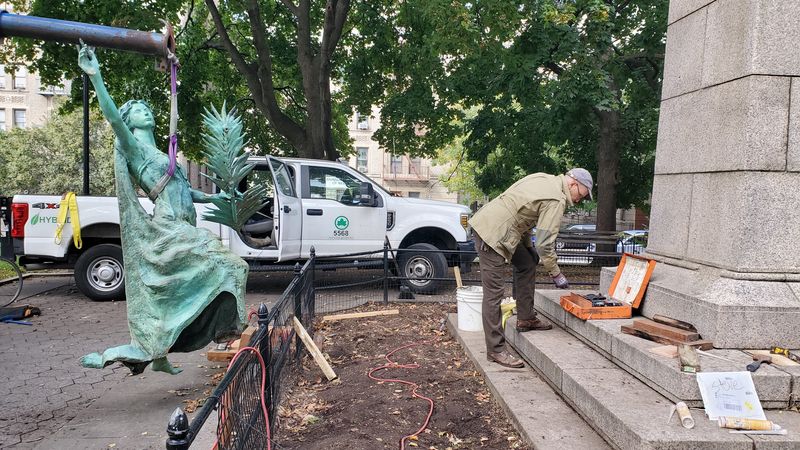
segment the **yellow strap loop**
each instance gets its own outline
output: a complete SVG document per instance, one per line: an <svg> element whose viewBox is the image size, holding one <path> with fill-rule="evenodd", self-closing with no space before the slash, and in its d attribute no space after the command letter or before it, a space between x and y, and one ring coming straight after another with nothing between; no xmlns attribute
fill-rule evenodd
<svg viewBox="0 0 800 450"><path fill-rule="evenodd" d="M80 225L77 201L77 195L73 192L67 192L61 199L57 220L57 226L55 236L55 243L60 244L62 240L62 231L65 225L67 218L68 212L72 226L73 238L73 243L77 249L82 249L82 241L80 232L81 228Z"/></svg>

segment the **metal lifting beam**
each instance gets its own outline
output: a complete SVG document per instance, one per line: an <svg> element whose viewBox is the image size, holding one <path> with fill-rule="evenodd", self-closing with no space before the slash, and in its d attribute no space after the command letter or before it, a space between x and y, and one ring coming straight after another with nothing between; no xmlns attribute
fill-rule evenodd
<svg viewBox="0 0 800 450"><path fill-rule="evenodd" d="M171 52L175 53L175 43L171 25L167 25L167 32L164 34L62 20L32 16L19 15L1 11L0 16L0 37L18 37L77 44L82 40L88 45L113 49L130 51L144 54L165 57Z"/></svg>
<svg viewBox="0 0 800 450"><path fill-rule="evenodd" d="M174 54L176 46L172 26L166 22L166 33L156 33L70 21L32 16L18 15L0 10L0 39L10 37L18 37L57 42L78 44L81 40L88 45L153 55L161 58L161 67L166 68L166 60L170 54ZM89 182L89 78L83 74L83 195L90 195Z"/></svg>

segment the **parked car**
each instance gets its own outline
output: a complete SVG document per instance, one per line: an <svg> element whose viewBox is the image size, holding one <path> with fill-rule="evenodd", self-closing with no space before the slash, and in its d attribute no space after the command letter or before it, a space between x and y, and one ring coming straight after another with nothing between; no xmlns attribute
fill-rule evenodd
<svg viewBox="0 0 800 450"><path fill-rule="evenodd" d="M593 257L588 255L596 252L596 244L591 242L591 238L582 239L580 235L594 232L595 225L591 224L583 224L577 225L573 224L566 227L561 230L555 244L559 265L590 265L593 261ZM536 232L536 228L532 228L532 242L535 246Z"/></svg>
<svg viewBox="0 0 800 450"><path fill-rule="evenodd" d="M616 251L619 253L625 253L638 254L643 253L646 247L649 233L648 230L627 230L620 233L620 237L617 243Z"/></svg>

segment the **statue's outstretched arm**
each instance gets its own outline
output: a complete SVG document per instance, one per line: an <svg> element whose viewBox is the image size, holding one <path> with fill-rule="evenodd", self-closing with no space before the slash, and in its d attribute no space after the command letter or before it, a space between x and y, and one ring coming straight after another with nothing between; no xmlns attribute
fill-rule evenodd
<svg viewBox="0 0 800 450"><path fill-rule="evenodd" d="M89 77L95 89L100 107L105 117L111 125L114 132L122 145L124 151L136 147L135 138L122 119L119 113L118 109L106 88L101 75L98 61L93 50L83 43L79 49L79 56L78 61L81 68Z"/></svg>

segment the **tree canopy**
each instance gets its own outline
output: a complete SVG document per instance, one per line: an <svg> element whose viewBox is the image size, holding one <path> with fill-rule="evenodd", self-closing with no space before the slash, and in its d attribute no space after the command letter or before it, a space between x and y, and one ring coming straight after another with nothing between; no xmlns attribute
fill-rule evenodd
<svg viewBox="0 0 800 450"><path fill-rule="evenodd" d="M82 115L80 110L69 114L55 116L42 127L36 128L15 128L7 132L0 133L0 196L12 196L18 194L37 194L58 195L69 191L82 192ZM91 118L90 127L90 189L93 195L114 195L113 147L114 135L102 117L98 115Z"/></svg>
<svg viewBox="0 0 800 450"><path fill-rule="evenodd" d="M362 46L372 50L348 67L370 80L361 85L348 84L347 94L364 104L373 103L382 105L379 140L419 152L445 145L461 132L456 125L465 108L478 108L478 114L463 121L468 136L464 143L467 158L477 163L477 184L486 193L501 191L528 172L559 172L573 166L584 166L597 176L598 229L614 229L616 208L645 203L651 189L666 28L667 3L660 0L489 1L423 0L400 3L394 14L387 14L374 2L371 16L364 7L353 16L357 27L383 31L363 39ZM389 77L366 77L366 73L392 73Z"/></svg>
<svg viewBox="0 0 800 450"><path fill-rule="evenodd" d="M178 55L183 66L180 74L181 148L191 158L197 159L202 106L226 99L244 113L244 122L253 146L271 154L332 158L352 151L346 124L354 109L367 114L373 105L381 108L381 123L375 137L383 147L401 155L432 156L464 135L464 157L476 164L477 184L485 194L500 191L529 172L559 172L573 165L586 167L597 176L598 229L613 229L615 208L643 203L650 193L666 28L667 3L662 0L368 0L235 0L223 2L184 0L145 2L34 0L30 14L153 31L161 29L160 18L178 24ZM132 96L150 101L159 116L161 143L166 141L167 75L155 71L141 56L111 51L99 54L112 95L120 102ZM50 85L63 75L74 77L78 72L72 47L57 43L36 44L19 40L16 55L32 59L41 51L33 66ZM80 83L74 83L73 99L79 98ZM464 110L478 110L474 117L464 118Z"/></svg>

